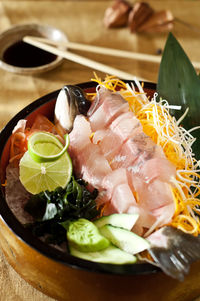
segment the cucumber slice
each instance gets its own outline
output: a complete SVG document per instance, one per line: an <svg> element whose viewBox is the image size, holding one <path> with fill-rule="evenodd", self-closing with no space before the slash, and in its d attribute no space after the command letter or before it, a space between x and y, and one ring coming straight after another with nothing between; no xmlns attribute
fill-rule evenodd
<svg viewBox="0 0 200 301"><path fill-rule="evenodd" d="M115 226L124 228L128 230L131 230L136 222L139 216L139 214L129 214L123 213L121 214L114 214L107 216L103 216L95 221L94 220L94 224L99 228L102 227L107 224L109 224Z"/></svg>
<svg viewBox="0 0 200 301"><path fill-rule="evenodd" d="M67 238L71 245L78 249L79 251L86 252L92 252L101 250L108 247L110 243L105 237L100 234L98 229L93 223L88 220L82 218L75 221L69 222L67 232Z"/></svg>
<svg viewBox="0 0 200 301"><path fill-rule="evenodd" d="M127 253L112 245L105 249L97 252L81 252L75 248L73 246L69 245L70 253L71 255L87 260L101 263L120 264L131 264L136 262L137 258L133 255Z"/></svg>
<svg viewBox="0 0 200 301"><path fill-rule="evenodd" d="M105 225L99 229L102 235L104 236L114 245L128 253L132 254L136 254L150 247L150 245L148 241L128 230L110 225Z"/></svg>

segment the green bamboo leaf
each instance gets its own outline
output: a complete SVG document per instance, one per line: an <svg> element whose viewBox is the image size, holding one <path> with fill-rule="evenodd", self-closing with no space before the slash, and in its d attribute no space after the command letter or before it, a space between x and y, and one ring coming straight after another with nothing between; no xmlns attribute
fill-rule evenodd
<svg viewBox="0 0 200 301"><path fill-rule="evenodd" d="M167 100L171 104L177 105L181 105L181 110L170 112L178 118L184 113L187 108L189 108L189 111L187 115L183 120L182 125L187 129L200 125L200 78L197 74L193 66L188 57L179 43L172 33L170 33L167 40L164 50L161 62L160 67L157 86L157 91L160 97ZM200 157L200 151L197 142L195 142L194 147L194 153ZM200 129L192 133L200 142Z"/></svg>
<svg viewBox="0 0 200 301"><path fill-rule="evenodd" d="M189 111L185 119L184 123L188 126L192 127L200 124L200 79L195 70L192 64L181 46L172 33L170 33L167 40L163 54L160 66L159 74L158 78L157 91L160 97L167 100L171 104L177 105L181 105L182 107L181 111L176 113L178 117L184 113L187 107Z"/></svg>

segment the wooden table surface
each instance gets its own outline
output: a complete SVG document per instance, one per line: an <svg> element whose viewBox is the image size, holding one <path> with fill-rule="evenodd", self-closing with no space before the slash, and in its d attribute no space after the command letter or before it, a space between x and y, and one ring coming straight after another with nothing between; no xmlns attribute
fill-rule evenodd
<svg viewBox="0 0 200 301"><path fill-rule="evenodd" d="M156 54L159 48L163 50L168 33L156 34L131 34L128 28L118 29L106 29L103 25L103 18L105 10L111 2L107 1L56 1L0 1L0 33L15 24L36 23L48 24L58 28L65 32L70 41L114 48L151 54ZM88 81L93 77L93 70L83 66L65 60L62 65L51 71L39 75L29 76L19 75L0 70L0 129L19 111L24 107L39 97L44 95L54 90L60 89L65 84L73 84ZM3 255L0 250L0 300L5 301L10 300L19 301L36 300L50 301L52 299L44 295L33 288L20 278L12 268L6 262ZM157 82L159 64L141 62L128 59L118 59L113 57L87 53L83 54L87 57L146 79L153 82ZM164 0L160 1L148 1L155 10L170 9L174 16L182 20L200 28L200 2L196 0ZM175 21L173 32L180 42L191 60L196 61L200 61L199 48L200 50L200 29L198 33ZM104 77L105 74L98 72L99 76Z"/></svg>

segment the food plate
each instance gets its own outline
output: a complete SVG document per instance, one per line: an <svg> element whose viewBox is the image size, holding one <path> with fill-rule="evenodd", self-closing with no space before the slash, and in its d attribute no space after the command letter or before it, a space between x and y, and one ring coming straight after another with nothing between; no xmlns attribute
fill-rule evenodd
<svg viewBox="0 0 200 301"><path fill-rule="evenodd" d="M148 300L155 300L155 292L159 301L165 290L170 297L162 300L184 300L178 298L183 288L190 288L190 281L194 281L195 276L198 269L198 264L196 264L196 268L191 271L189 280L183 284L166 276L155 266L145 263L121 265L103 264L83 260L64 253L44 243L32 235L29 230L23 227L10 210L6 202L4 192L4 187L2 186L0 194L0 244L9 262L14 268L24 279L43 292L59 300L100 300L104 298L106 300L120 300L123 295L123 300L129 300L134 296L139 300L146 300L148 295ZM30 104L17 114L5 127L1 132L0 136L1 144L0 150L1 170L1 183L5 184L5 170L8 163L10 139L11 134L14 127L20 119L27 119L27 126L31 125L37 114L42 114L52 120L55 103L59 90L44 96ZM93 81L77 85L86 92L94 92L96 85ZM148 95L152 96L156 90L156 85L152 83L144 83L144 88ZM196 292L200 293L200 288L197 286L190 296L197 297Z"/></svg>

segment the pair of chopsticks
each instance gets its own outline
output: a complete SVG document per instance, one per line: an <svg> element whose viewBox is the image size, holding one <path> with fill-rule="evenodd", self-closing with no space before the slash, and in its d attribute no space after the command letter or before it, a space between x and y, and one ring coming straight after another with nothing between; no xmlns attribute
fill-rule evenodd
<svg viewBox="0 0 200 301"><path fill-rule="evenodd" d="M67 47L67 49L70 49L84 51L106 55L143 61L155 63L160 63L161 57L159 56L139 53L120 50L102 47L88 45L84 44L69 42L57 42L47 39L38 37L28 36L24 36L23 41L41 49L62 57L69 60L102 72L107 74L114 75L122 79L132 80L136 77L131 74L112 67L106 65L84 57L71 52L71 51L58 48L56 47ZM200 63L196 62L193 62L193 66L197 69L200 69ZM141 78L137 78L140 80L146 80Z"/></svg>

